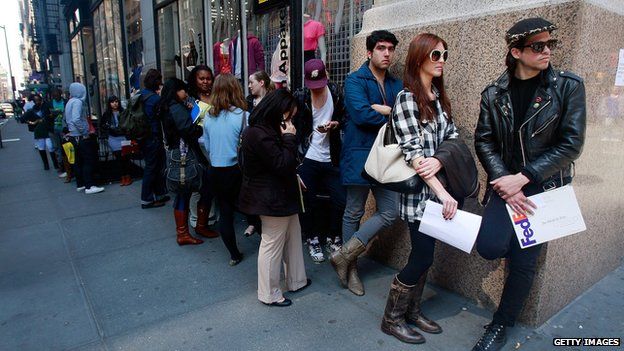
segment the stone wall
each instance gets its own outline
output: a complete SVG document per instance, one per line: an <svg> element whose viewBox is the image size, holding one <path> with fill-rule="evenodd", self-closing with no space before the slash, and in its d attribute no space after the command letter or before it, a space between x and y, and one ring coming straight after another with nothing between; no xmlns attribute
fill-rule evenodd
<svg viewBox="0 0 624 351"><path fill-rule="evenodd" d="M407 47L414 36L422 32L431 32L445 39L449 45L450 59L445 68L445 79L453 108L453 114L461 135L471 147L479 110L480 92L503 72L506 49L503 33L519 19L538 16L546 18L560 26L553 36L561 40L561 45L553 54L553 66L573 71L585 79L588 108L587 138L582 156L576 163L576 176L573 184L588 228L586 232L549 243L542 252L539 262L539 272L520 321L533 325L541 324L555 313L621 263L624 243L620 238L623 231L617 220L623 211L624 131L624 95L620 99L620 120L608 122L605 118L604 100L614 85L618 50L624 46L624 4L605 1L546 1L518 0L496 1L395 1L388 0L379 2L365 14L363 29L352 41L352 69L359 67L366 58L365 37L374 29L389 29L399 38L396 62L390 72L402 76ZM505 274L505 261L485 261L475 251L470 255L438 242L434 266L429 279L436 284L471 298L492 309L498 304ZM410 245L405 223L398 223L371 244L369 255L398 269L405 264ZM482 209L476 201L468 201L465 209L480 214ZM482 182L486 174L480 169ZM371 200L368 207L369 212L374 205Z"/></svg>

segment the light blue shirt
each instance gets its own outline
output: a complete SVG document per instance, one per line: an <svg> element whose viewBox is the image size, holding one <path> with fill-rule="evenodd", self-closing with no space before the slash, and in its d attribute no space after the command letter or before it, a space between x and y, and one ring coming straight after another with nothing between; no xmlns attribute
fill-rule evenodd
<svg viewBox="0 0 624 351"><path fill-rule="evenodd" d="M203 125L204 131L203 135L205 148L209 156L211 165L215 167L229 167L237 164L237 150L239 143L243 118L246 127L249 113L239 108L232 107L230 110L224 110L220 112L218 116L208 114L204 119Z"/></svg>

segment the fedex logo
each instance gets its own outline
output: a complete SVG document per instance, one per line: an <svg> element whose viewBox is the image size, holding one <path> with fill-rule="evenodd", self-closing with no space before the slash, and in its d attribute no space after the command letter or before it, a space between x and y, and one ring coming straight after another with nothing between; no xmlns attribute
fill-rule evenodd
<svg viewBox="0 0 624 351"><path fill-rule="evenodd" d="M512 216L512 220L515 226L520 226L523 230L523 234L525 238L520 240L523 247L531 245L536 244L536 241L532 239L534 232L531 228L531 224L525 214L514 213Z"/></svg>

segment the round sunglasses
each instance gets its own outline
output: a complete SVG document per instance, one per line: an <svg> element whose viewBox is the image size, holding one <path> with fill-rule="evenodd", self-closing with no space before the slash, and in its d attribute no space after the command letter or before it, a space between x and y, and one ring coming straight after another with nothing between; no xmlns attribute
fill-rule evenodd
<svg viewBox="0 0 624 351"><path fill-rule="evenodd" d="M530 44L522 46L519 47L521 48L525 48L529 47L535 53L542 53L547 46L550 50L553 50L557 48L558 44L558 40L556 39L551 39L547 41L540 41L534 42Z"/></svg>
<svg viewBox="0 0 624 351"><path fill-rule="evenodd" d="M446 50L441 51L437 49L435 49L430 52L429 57L432 62L438 62L442 61L443 62L447 62L448 60L448 51Z"/></svg>

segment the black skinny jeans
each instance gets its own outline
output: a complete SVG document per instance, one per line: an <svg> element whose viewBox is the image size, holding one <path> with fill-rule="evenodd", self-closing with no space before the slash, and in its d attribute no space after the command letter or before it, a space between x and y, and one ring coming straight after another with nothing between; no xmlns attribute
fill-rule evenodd
<svg viewBox="0 0 624 351"><path fill-rule="evenodd" d="M239 193L242 181L242 175L238 165L227 167L211 167L208 171L208 183L211 191L217 201L219 207L220 215L218 226L221 237L230 254L231 258L236 260L241 259L242 255L237 246L234 225L234 214Z"/></svg>
<svg viewBox="0 0 624 351"><path fill-rule="evenodd" d="M97 160L97 142L95 136L91 136L86 138L74 138L73 143L76 149L75 156L74 171L77 187L81 187L83 186L88 189L94 185L93 178L93 174Z"/></svg>
<svg viewBox="0 0 624 351"><path fill-rule="evenodd" d="M304 239L313 239L316 235L323 244L327 236L323 235L322 230L323 228L321 219L329 217L330 223L330 234L332 239L336 237L342 238L342 220L344 215L346 199L346 190L340 180L340 169L329 162L321 162L306 158L305 157L303 163L298 167L297 172L301 178L307 189L303 194L306 211L300 214L300 218L302 233ZM330 198L330 205L329 207L316 197L322 190L327 191Z"/></svg>
<svg viewBox="0 0 624 351"><path fill-rule="evenodd" d="M477 250L484 259L492 260L504 257L508 259L508 267L509 271L498 308L493 317L493 323L508 326L513 326L522 309L531 289L536 271L537 261L542 245L521 249L505 206L506 202L493 191L490 199L484 210L482 221L476 243ZM537 186L530 185L523 189L525 196L531 196L543 191Z"/></svg>
<svg viewBox="0 0 624 351"><path fill-rule="evenodd" d="M415 285L423 274L429 269L433 262L435 245L435 239L419 231L420 221L408 222L411 244L411 251L407 263L398 275L398 279L404 284L409 285Z"/></svg>

